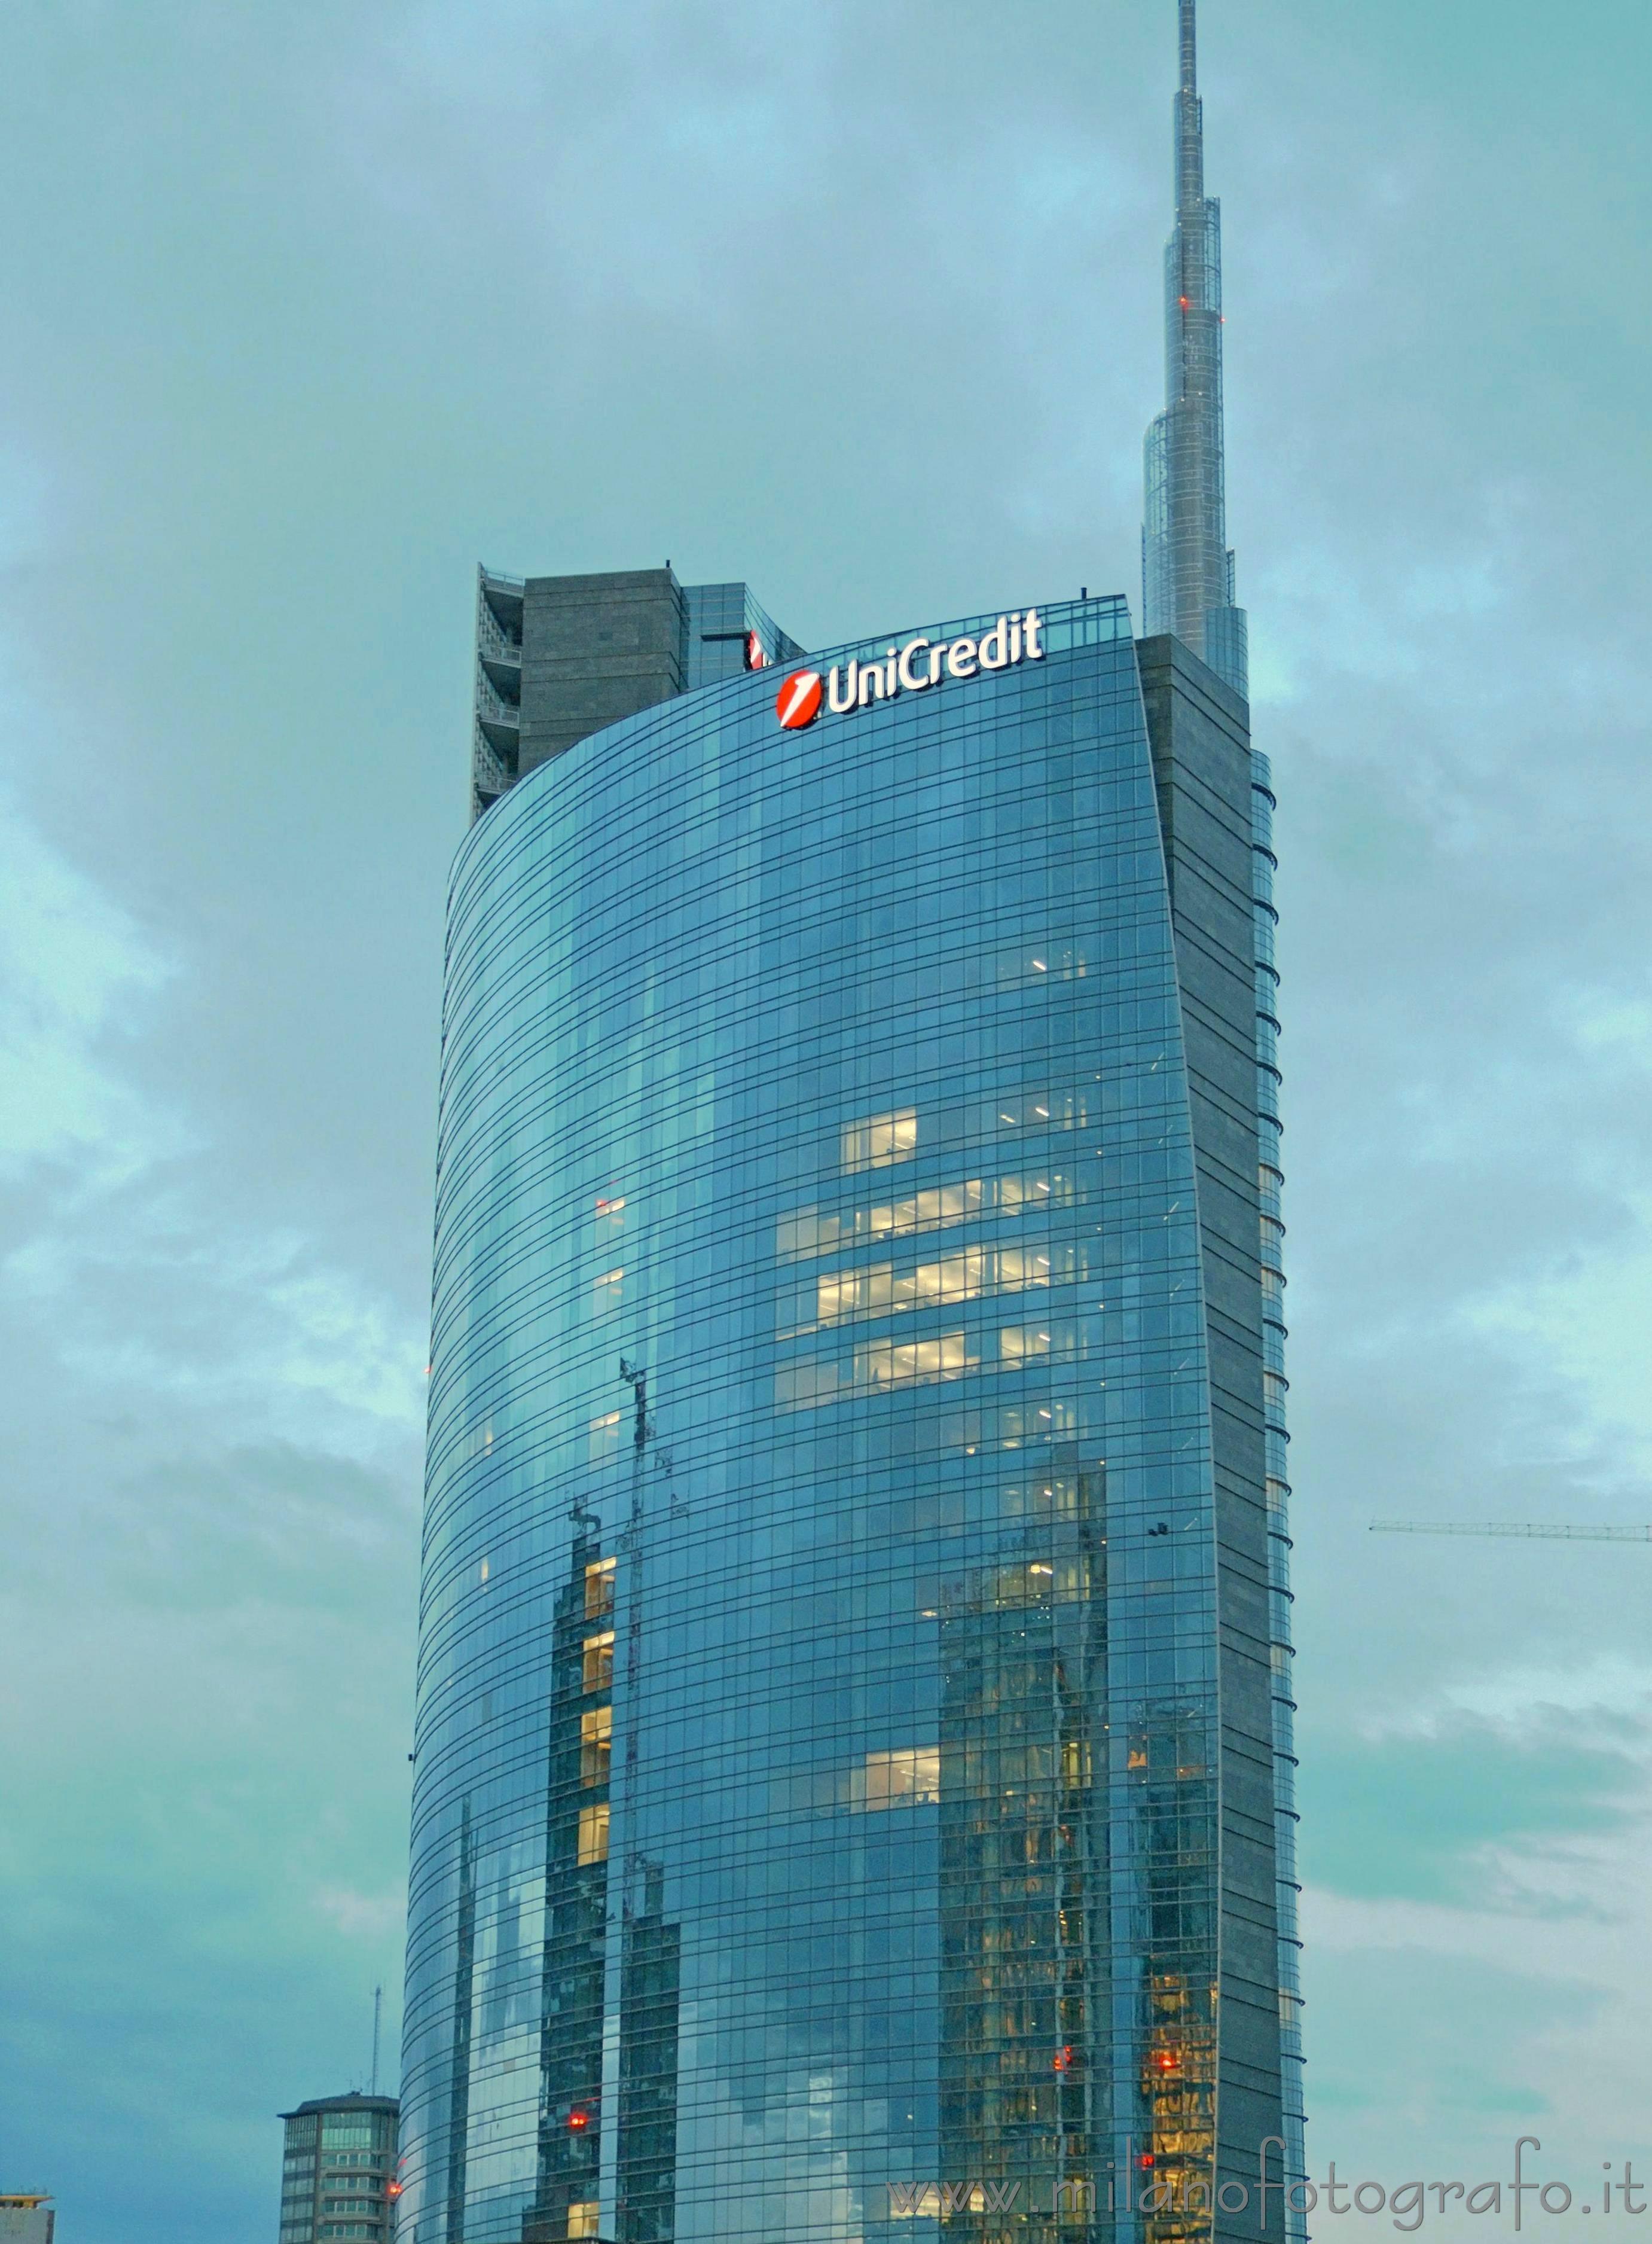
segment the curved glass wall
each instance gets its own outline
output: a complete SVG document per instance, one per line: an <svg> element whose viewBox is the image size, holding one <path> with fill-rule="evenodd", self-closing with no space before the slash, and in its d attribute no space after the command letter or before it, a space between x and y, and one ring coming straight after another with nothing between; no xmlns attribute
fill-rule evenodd
<svg viewBox="0 0 1652 2244"><path fill-rule="evenodd" d="M414 2244L938 2236L1190 2238L1209 2234L1217 2080L1217 1756L1210 1413L1193 1156L1163 851L1128 612L1120 600L1049 609L1042 657L782 729L772 671L683 696L583 742L501 799L458 854L448 943L398 2235ZM991 617L930 631L980 638Z"/></svg>

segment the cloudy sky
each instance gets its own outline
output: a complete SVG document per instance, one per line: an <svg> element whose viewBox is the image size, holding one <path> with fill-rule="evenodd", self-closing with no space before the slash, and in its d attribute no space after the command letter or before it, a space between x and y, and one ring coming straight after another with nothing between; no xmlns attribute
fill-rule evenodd
<svg viewBox="0 0 1652 2244"><path fill-rule="evenodd" d="M1169 202L1170 0L493 0L487 8L407 0L17 0L0 34L0 1308L6 1365L0 1612L0 2187L55 2189L64 2244L261 2244L275 2232L280 2107L367 2078L375 1982L394 2080L443 878L463 820L473 573L673 564L689 580L742 576L806 644L1089 587L1136 591L1141 430L1160 397L1158 259ZM1314 2166L1391 2179L1496 2173L1523 2130L1575 2181L1652 2146L1642 2090L1652 2067L1652 1550L1370 1538L1372 1517L1652 1520L1652 1024L1647 387L1652 10L1619 0L1205 0L1206 136L1227 232L1231 522L1253 626L1257 727L1280 785L1310 2088Z"/></svg>

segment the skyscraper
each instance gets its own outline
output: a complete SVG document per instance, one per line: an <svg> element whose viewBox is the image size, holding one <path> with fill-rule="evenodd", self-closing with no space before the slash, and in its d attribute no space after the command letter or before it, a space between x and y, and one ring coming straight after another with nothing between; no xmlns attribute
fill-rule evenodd
<svg viewBox="0 0 1652 2244"><path fill-rule="evenodd" d="M502 706L450 886L403 2091L401 2244L721 2244L1013 2237L1026 2244L1190 2244L1291 2233L1278 2185L1298 2164L1271 808L1242 693L1179 631L1135 640L1123 597L1021 605L853 642L804 662L743 586L681 587L669 569L593 578L482 578L477 661Z"/></svg>
<svg viewBox="0 0 1652 2244"><path fill-rule="evenodd" d="M1145 503L1143 546L1144 628L1149 636L1171 632L1203 658L1237 693L1249 695L1246 614L1236 605L1234 557L1226 539L1223 395L1221 233L1219 201L1204 194L1202 104L1197 94L1196 0L1179 0L1179 78L1175 105L1176 218L1164 257L1166 407L1149 428L1145 445Z"/></svg>
<svg viewBox="0 0 1652 2244"><path fill-rule="evenodd" d="M352 2092L342 2096L311 2099L283 2115L285 2132L279 2244L387 2244L393 2233L396 2183L398 2103L394 2098Z"/></svg>

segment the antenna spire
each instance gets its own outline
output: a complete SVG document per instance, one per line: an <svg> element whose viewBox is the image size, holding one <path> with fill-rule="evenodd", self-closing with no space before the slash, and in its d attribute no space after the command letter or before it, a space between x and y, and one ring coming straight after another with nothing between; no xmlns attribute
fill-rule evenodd
<svg viewBox="0 0 1652 2244"><path fill-rule="evenodd" d="M1202 105L1197 96L1196 0L1179 0L1180 20L1179 28L1180 66L1176 108L1177 175L1177 204L1178 224L1196 224L1204 199L1203 130Z"/></svg>
<svg viewBox="0 0 1652 2244"><path fill-rule="evenodd" d="M1149 429L1145 449L1145 501L1143 540L1144 631L1177 635L1242 695L1248 693L1246 618L1234 601L1234 562L1226 543L1222 382L1222 305L1219 204L1204 193L1202 104L1197 91L1196 0L1179 0L1179 68L1175 105L1176 215L1165 255L1166 407Z"/></svg>
<svg viewBox="0 0 1652 2244"><path fill-rule="evenodd" d="M371 2072L369 2093L377 2095L380 2058L382 1986L376 1984L374 1992L374 2015Z"/></svg>

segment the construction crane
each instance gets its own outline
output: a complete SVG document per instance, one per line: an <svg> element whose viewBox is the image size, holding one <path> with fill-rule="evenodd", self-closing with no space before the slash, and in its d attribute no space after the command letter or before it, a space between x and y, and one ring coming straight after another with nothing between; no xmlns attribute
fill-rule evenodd
<svg viewBox="0 0 1652 2244"><path fill-rule="evenodd" d="M1570 1524L1377 1521L1368 1530L1372 1532L1645 1543L1652 1543L1652 1525L1583 1525Z"/></svg>

